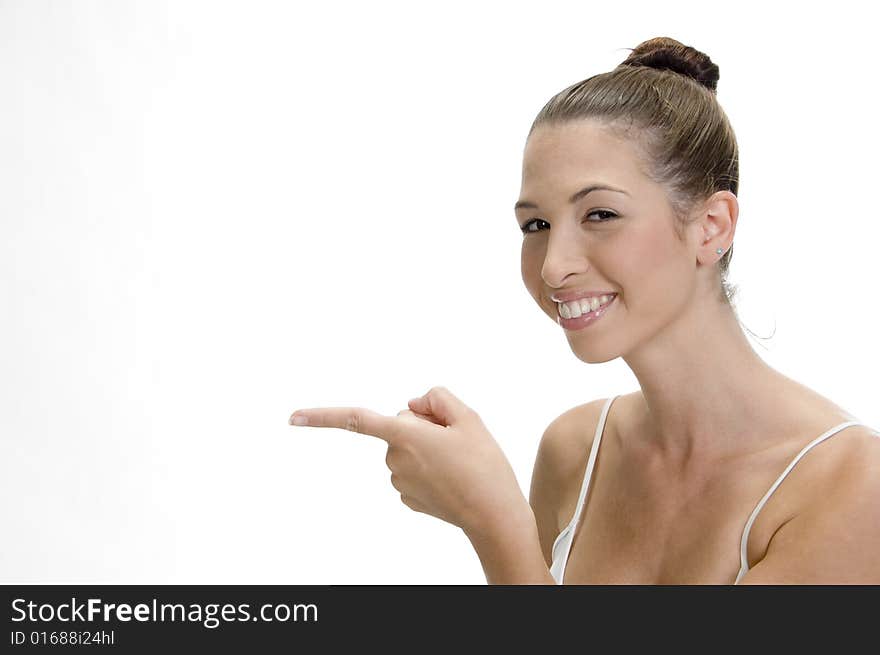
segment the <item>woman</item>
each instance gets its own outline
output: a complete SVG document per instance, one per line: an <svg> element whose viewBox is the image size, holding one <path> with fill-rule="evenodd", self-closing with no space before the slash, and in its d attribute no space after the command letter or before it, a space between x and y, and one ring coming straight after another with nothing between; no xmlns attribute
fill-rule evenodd
<svg viewBox="0 0 880 655"><path fill-rule="evenodd" d="M393 418L359 408L318 408L294 412L312 426L344 428L386 439L391 481L406 505L462 527L479 555L490 584L880 583L880 435L825 398L769 367L751 348L740 327L726 279L738 215L738 152L734 132L715 96L719 70L705 54L671 39L658 37L640 44L618 68L564 89L541 110L530 131L524 153L521 197L514 210L523 233L522 274L526 287L541 309L561 326L576 357L591 364L622 357L639 380L639 391L576 406L553 421L541 439L527 502L509 464L477 414L443 387L436 387Z"/></svg>

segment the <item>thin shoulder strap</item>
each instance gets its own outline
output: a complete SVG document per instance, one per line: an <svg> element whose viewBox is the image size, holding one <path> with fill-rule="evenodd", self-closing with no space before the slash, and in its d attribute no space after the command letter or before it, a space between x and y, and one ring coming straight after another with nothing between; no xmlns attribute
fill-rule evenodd
<svg viewBox="0 0 880 655"><path fill-rule="evenodd" d="M575 513L572 519L572 524L576 525L585 503L589 486L598 452L601 439L604 432L604 428L611 404L619 396L615 396L608 399L604 405L596 427L589 457L584 477L580 491Z"/></svg>
<svg viewBox="0 0 880 655"><path fill-rule="evenodd" d="M564 573L574 536L574 531L579 519L586 500L595 463L608 413L612 403L618 396L613 396L606 401L597 424L587 464L578 499L575 512L566 529L569 533L563 557L559 581L561 585L564 577Z"/></svg>
<svg viewBox="0 0 880 655"><path fill-rule="evenodd" d="M734 584L738 583L749 569L747 557L747 547L750 530L757 516L764 505L780 484L803 456L814 446L844 429L851 426L864 424L855 420L851 420L839 424L831 428L805 446L794 458L761 499L750 515L744 529L741 540L740 556L741 566Z"/></svg>

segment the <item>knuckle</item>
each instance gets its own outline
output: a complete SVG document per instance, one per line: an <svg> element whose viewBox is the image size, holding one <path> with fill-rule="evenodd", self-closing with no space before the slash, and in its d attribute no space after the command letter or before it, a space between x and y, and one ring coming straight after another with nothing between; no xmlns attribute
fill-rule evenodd
<svg viewBox="0 0 880 655"><path fill-rule="evenodd" d="M407 431L399 431L394 433L394 447L396 451L403 452L407 452L411 443L411 440Z"/></svg>
<svg viewBox="0 0 880 655"><path fill-rule="evenodd" d="M358 412L351 412L346 418L345 425L345 429L354 432L360 432L361 421Z"/></svg>

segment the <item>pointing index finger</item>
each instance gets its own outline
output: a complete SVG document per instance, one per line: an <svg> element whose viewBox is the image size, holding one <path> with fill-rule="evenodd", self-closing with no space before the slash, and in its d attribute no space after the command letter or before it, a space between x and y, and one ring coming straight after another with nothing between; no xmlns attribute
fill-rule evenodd
<svg viewBox="0 0 880 655"><path fill-rule="evenodd" d="M396 422L394 417L388 417L368 409L356 407L330 407L328 408L314 408L295 411L288 422L292 425L306 425L310 427L331 427L374 436L389 442L393 439L396 433Z"/></svg>

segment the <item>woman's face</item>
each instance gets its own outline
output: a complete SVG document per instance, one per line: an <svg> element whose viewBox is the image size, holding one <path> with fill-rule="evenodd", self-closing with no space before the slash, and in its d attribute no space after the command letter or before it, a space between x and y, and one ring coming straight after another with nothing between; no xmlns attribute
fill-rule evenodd
<svg viewBox="0 0 880 655"><path fill-rule="evenodd" d="M698 238L693 230L683 243L674 232L672 211L664 189L640 172L637 152L629 141L618 139L595 122L583 120L559 126L540 126L531 134L525 147L520 200L535 206L516 207L516 221L528 231L522 236L521 275L528 291L545 313L557 323L557 307L551 296L566 291L606 291L618 294L603 315L582 329L563 329L576 356L588 363L604 362L622 356L653 337L686 311L696 292L696 248L690 237ZM601 183L621 191L596 190L569 201L581 189Z"/></svg>

